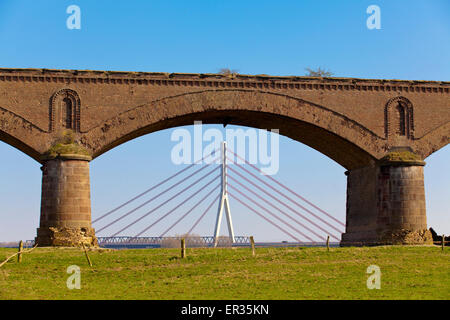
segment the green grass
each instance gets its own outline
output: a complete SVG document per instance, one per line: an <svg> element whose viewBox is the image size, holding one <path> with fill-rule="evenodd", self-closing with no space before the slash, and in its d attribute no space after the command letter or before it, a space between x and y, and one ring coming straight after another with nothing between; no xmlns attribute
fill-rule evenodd
<svg viewBox="0 0 450 320"><path fill-rule="evenodd" d="M24 256L20 265L15 257L0 269L0 299L446 299L450 299L450 252L447 247L443 253L439 247L397 246L365 248L331 248L330 253L324 248L257 248L257 257L252 257L249 248L187 249L187 259L179 259L180 249L97 250L88 252L94 267L89 267L82 250L73 248L38 248ZM381 290L368 290L366 284L367 279L366 268L373 263L381 268ZM81 269L81 289L69 290L66 286L67 275L66 270L69 265L78 265ZM0 262L13 253L17 249L0 249Z"/></svg>

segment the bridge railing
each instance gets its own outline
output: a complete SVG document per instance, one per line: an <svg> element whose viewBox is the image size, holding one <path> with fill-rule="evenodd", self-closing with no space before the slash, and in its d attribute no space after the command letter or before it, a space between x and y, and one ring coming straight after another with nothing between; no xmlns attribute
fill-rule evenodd
<svg viewBox="0 0 450 320"><path fill-rule="evenodd" d="M173 237L142 237L120 236L114 237L98 237L99 246L106 245L116 245L120 246L133 245L149 245L162 246L165 242L170 243L176 243L177 247L183 236ZM186 239L188 246L212 246L214 243L214 236L193 236L191 237L183 237ZM259 243L258 246L265 246L276 247L291 246L295 244L299 246L326 246L325 242L307 243L298 243L286 242L278 243L269 242L265 243ZM247 236L235 236L235 241L234 246L250 246L250 238ZM226 237L220 237L218 244L220 246L231 246L230 238ZM23 244L23 248L32 248L35 244L35 240L26 240ZM364 246L364 243L360 242L355 242L351 243L343 243L344 246ZM330 242L330 246L341 246L340 242ZM434 245L442 245L442 240L440 241L433 241ZM445 239L444 246L450 246L450 241ZM18 243L16 243L7 247L17 247ZM378 244L383 246L383 243Z"/></svg>
<svg viewBox="0 0 450 320"><path fill-rule="evenodd" d="M214 244L214 236L197 236L185 237L181 236L171 237L142 237L120 236L116 236L114 237L98 237L98 242L100 246L103 245L164 245L164 243L170 243L175 241L179 241L184 238L187 240L188 245L199 246L206 246ZM234 245L250 245L250 238L247 236L235 236L235 241ZM228 237L219 237L218 245L231 245L231 239Z"/></svg>

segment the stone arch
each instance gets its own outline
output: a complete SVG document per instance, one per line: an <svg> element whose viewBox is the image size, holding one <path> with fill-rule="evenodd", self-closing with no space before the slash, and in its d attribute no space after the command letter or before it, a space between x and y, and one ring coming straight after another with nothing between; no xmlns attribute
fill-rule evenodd
<svg viewBox="0 0 450 320"><path fill-rule="evenodd" d="M450 122L445 123L447 124L442 125L421 137L421 138L415 141L415 149L417 153L421 155L423 159L427 158L430 155L444 147L450 143Z"/></svg>
<svg viewBox="0 0 450 320"><path fill-rule="evenodd" d="M80 132L80 121L81 101L77 92L71 89L61 89L52 96L50 100L50 108L49 113L50 119L49 124L50 126L49 131L54 132L60 129L70 129L76 132Z"/></svg>
<svg viewBox="0 0 450 320"><path fill-rule="evenodd" d="M356 122L338 113L316 104L294 97L282 94L263 91L236 89L228 89L203 91L178 95L161 99L144 104L128 110L91 129L83 135L81 142L85 147L91 151L94 158L122 143L152 132L178 126L193 124L194 120L200 120L204 123L216 123L233 124L265 129L279 129L281 134L303 143L326 155L348 169L366 166L373 163L376 159L381 158L385 151L385 138L378 135Z"/></svg>
<svg viewBox="0 0 450 320"><path fill-rule="evenodd" d="M21 151L37 161L41 162L40 155L46 150L48 141L47 132L20 116L12 112L0 107L0 140Z"/></svg>

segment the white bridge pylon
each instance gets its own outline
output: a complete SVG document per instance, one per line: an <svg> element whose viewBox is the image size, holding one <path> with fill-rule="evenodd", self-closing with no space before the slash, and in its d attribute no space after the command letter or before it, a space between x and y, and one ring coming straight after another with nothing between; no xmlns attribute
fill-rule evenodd
<svg viewBox="0 0 450 320"><path fill-rule="evenodd" d="M235 239L232 221L231 215L231 211L227 191L227 175L226 168L227 170L226 155L226 142L222 142L221 155L222 164L221 171L221 196L217 216L215 227L214 236L214 247L217 247L222 217L224 209L226 212L226 216L228 228L228 232L232 243L235 243Z"/></svg>

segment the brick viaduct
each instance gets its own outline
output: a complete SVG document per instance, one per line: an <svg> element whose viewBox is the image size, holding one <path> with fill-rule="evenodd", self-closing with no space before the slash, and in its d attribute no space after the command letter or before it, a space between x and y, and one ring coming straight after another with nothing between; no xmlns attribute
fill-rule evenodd
<svg viewBox="0 0 450 320"><path fill-rule="evenodd" d="M423 175L424 158L450 143L450 82L357 79L349 78L323 78L201 74L192 74L26 69L0 69L0 140L15 147L41 163L43 172L40 226L37 233L37 240L40 245L76 245L80 243L95 244L96 240L91 224L89 161L114 147L140 136L162 129L191 124L196 120L211 123L233 124L266 129L278 128L281 134L303 143L326 155L347 169L347 198L346 231L342 236L342 243L423 243L429 241L427 232Z"/></svg>

